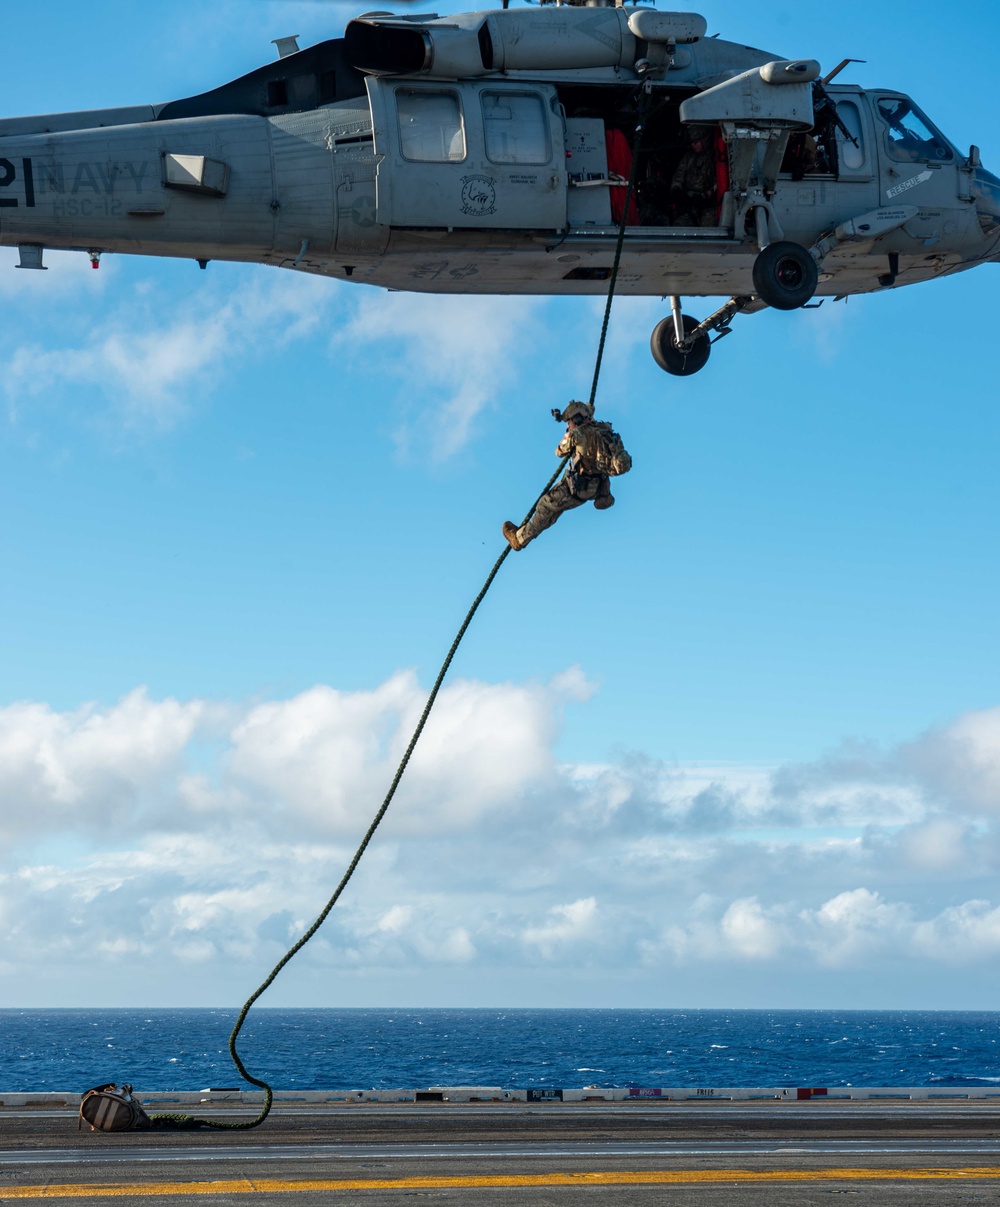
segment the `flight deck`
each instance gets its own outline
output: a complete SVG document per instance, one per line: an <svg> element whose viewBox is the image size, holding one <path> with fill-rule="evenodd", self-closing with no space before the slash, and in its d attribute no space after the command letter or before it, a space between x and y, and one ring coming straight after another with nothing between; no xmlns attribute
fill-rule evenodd
<svg viewBox="0 0 1000 1207"><path fill-rule="evenodd" d="M5 1105L0 1114L0 1205L46 1199L71 1204L109 1197L137 1203L283 1203L287 1204L396 1203L416 1196L469 1204L567 1205L623 1202L716 1205L829 1203L832 1195L849 1194L860 1203L904 1204L1000 1203L1000 1100L977 1098L830 1098L586 1101L340 1102L278 1101L270 1118L259 1130L103 1133L77 1130L75 1107L38 1096L34 1105ZM256 1112L245 1104L210 1102L200 1108L203 1116L221 1120L251 1119Z"/></svg>

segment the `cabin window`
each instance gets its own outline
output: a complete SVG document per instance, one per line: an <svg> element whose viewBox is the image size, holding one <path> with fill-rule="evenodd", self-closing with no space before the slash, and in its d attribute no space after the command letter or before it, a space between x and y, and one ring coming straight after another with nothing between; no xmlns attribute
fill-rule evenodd
<svg viewBox="0 0 1000 1207"><path fill-rule="evenodd" d="M546 113L541 96L536 93L519 93L484 91L482 97L487 158L496 165L540 165L548 162L551 154Z"/></svg>
<svg viewBox="0 0 1000 1207"><path fill-rule="evenodd" d="M466 156L465 137L459 95L451 90L438 90L398 88L396 92L401 151L404 158L411 161L445 163L463 161Z"/></svg>
<svg viewBox="0 0 1000 1207"><path fill-rule="evenodd" d="M841 100L837 104L837 115L854 141L849 140L840 130L839 147L839 160L841 169L852 172L857 172L865 167L866 158L864 144L864 134L861 116L858 105L852 101Z"/></svg>
<svg viewBox="0 0 1000 1207"><path fill-rule="evenodd" d="M930 124L910 99L903 97L886 97L877 101L877 110L886 127L885 134L886 147L892 158L907 162L950 161L953 157L953 152L941 136Z"/></svg>

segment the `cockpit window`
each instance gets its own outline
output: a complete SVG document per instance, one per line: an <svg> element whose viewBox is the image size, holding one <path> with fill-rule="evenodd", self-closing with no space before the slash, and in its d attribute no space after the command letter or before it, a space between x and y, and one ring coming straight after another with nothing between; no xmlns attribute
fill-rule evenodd
<svg viewBox="0 0 1000 1207"><path fill-rule="evenodd" d="M943 138L933 127L911 100L903 97L887 97L879 100L877 104L878 112L887 127L885 132L886 144L889 154L895 159L908 162L921 161L945 162L953 159L953 152Z"/></svg>

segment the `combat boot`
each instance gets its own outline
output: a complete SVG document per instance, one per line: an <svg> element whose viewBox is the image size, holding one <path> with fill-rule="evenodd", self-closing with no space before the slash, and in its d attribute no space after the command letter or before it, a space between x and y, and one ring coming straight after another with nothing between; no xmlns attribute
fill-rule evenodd
<svg viewBox="0 0 1000 1207"><path fill-rule="evenodd" d="M608 479L604 477L601 483L596 496L593 501L595 509L602 510L608 509L614 505L615 499L611 492Z"/></svg>
<svg viewBox="0 0 1000 1207"><path fill-rule="evenodd" d="M518 529L516 525L509 521L505 521L502 527L502 531L504 536L514 551L520 551L524 546L524 544L518 535Z"/></svg>

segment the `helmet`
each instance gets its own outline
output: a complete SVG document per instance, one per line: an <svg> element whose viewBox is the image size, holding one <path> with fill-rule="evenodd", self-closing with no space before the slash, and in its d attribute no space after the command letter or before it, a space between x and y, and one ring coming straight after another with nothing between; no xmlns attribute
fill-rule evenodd
<svg viewBox="0 0 1000 1207"><path fill-rule="evenodd" d="M592 419L594 414L594 409L591 404L576 400L572 400L567 405L560 417L561 422L567 422L574 418L579 419Z"/></svg>
<svg viewBox="0 0 1000 1207"><path fill-rule="evenodd" d="M698 141L707 141L712 137L713 131L712 127L708 125L698 124L687 125L688 138L691 143Z"/></svg>

